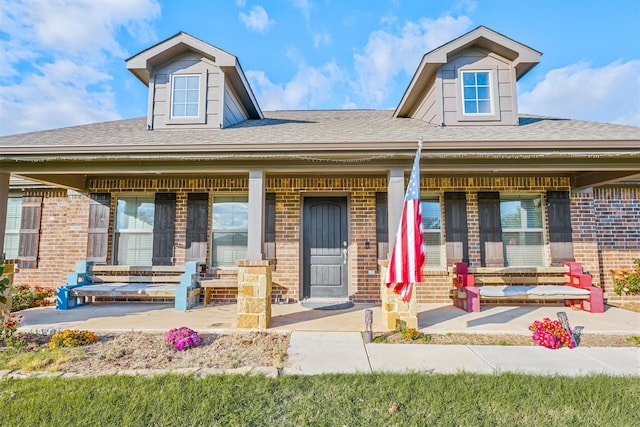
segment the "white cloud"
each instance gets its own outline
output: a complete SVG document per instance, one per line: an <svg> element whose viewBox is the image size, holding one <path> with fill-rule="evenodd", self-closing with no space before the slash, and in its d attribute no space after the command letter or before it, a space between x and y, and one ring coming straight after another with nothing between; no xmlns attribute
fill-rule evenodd
<svg viewBox="0 0 640 427"><path fill-rule="evenodd" d="M471 20L465 16L454 18L450 16L445 16L435 20L423 18L416 22L407 22L397 35L384 30L377 30L370 35L363 52L354 55L354 59L357 76L353 84L355 92L366 101L378 105L384 101L391 92L391 82L397 74L403 71L409 75L414 73L420 60L424 54L462 34L471 24Z"/></svg>
<svg viewBox="0 0 640 427"><path fill-rule="evenodd" d="M10 6L4 2L0 3L0 75L4 77L0 85L0 134L10 134L119 118L111 85L110 66L122 67L122 61L128 54L115 38L119 31L124 31L139 40L146 41L155 37L149 23L160 15L160 7L157 0L14 0Z"/></svg>
<svg viewBox="0 0 640 427"><path fill-rule="evenodd" d="M342 78L342 72L336 64L332 62L318 68L301 65L295 76L287 84L275 84L261 71L250 71L246 73L251 85L255 91L261 108L266 111L284 109L305 109L317 107L321 103L331 97L333 93L333 88Z"/></svg>
<svg viewBox="0 0 640 427"><path fill-rule="evenodd" d="M587 63L580 63L549 71L544 77L531 91L520 94L518 99L520 112L594 121L640 126L640 60L632 60L627 62L618 61L599 68L593 68Z"/></svg>
<svg viewBox="0 0 640 427"><path fill-rule="evenodd" d="M10 133L15 133L54 128L68 125L118 119L119 117L115 109L114 95L105 83L110 77L90 67L78 65L66 60L56 62L48 64L41 68L39 73L31 73L19 84L0 87L0 116L10 129ZM97 85L90 93L87 87Z"/></svg>
<svg viewBox="0 0 640 427"><path fill-rule="evenodd" d="M275 22L272 20L270 20L269 16L266 10L261 6L254 6L250 11L248 15L242 12L239 13L239 18L249 30L255 31L261 33L267 32L268 28Z"/></svg>
<svg viewBox="0 0 640 427"><path fill-rule="evenodd" d="M310 12L311 6L308 0L291 0L291 4L292 3L294 7L298 8L301 12L306 21L308 22L310 18Z"/></svg>
<svg viewBox="0 0 640 427"><path fill-rule="evenodd" d="M313 41L314 47L318 48L318 47L330 45L332 41L332 38L330 34L325 32L321 32L323 33L318 33L314 34L313 39Z"/></svg>

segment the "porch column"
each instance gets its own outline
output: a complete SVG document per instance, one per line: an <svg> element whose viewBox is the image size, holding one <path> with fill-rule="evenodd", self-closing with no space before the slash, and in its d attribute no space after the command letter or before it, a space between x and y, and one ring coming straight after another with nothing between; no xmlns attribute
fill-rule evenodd
<svg viewBox="0 0 640 427"><path fill-rule="evenodd" d="M393 246L395 241L395 237L401 220L404 198L404 169L390 169L389 173L387 194L388 212L388 225L389 247L389 251L393 251Z"/></svg>
<svg viewBox="0 0 640 427"><path fill-rule="evenodd" d="M262 250L263 246L263 238L265 199L264 171L260 170L249 170L249 177L248 212L248 230L247 253L247 259L252 260L262 260L263 256Z"/></svg>
<svg viewBox="0 0 640 427"><path fill-rule="evenodd" d="M9 184L10 174L6 173L0 173L0 256L4 256L4 244L6 228L6 221L8 206Z"/></svg>

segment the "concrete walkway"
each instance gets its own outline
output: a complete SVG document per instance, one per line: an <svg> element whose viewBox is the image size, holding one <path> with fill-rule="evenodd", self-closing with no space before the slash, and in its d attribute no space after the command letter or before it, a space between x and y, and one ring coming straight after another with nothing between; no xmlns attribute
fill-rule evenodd
<svg viewBox="0 0 640 427"><path fill-rule="evenodd" d="M582 347L551 350L543 347L513 346L489 346L402 344L364 344L360 332L305 332L293 331L291 338L287 364L283 371L284 374L310 375L331 373L416 372L431 374L447 374L461 372L482 373L486 374L509 372L542 375L561 375L570 376L596 374L640 376L640 347L614 347L610 348Z"/></svg>
<svg viewBox="0 0 640 427"><path fill-rule="evenodd" d="M640 347L597 348L583 347L555 350L540 347L401 344L364 344L361 333L364 329L364 310L372 310L374 320L373 331L383 332L379 305L358 304L351 309L331 311L309 310L298 304L276 305L272 305L272 322L269 331L291 331L292 335L284 374L298 374L394 372L454 373L462 371L483 373L518 372L535 374L582 375L599 373L640 376ZM174 327L187 326L202 333L213 332L233 333L243 331L236 328L236 308L234 304L200 306L188 311L176 311L170 304L95 304L57 312L54 307L36 308L22 311L23 319L20 331L51 333L65 329L83 329L98 332L137 331L164 332ZM418 308L419 329L424 333L530 334L527 327L534 321L548 317L556 320L558 311L565 311L572 327L583 326L583 336L590 334L640 335L640 313L609 307L602 314L593 314L557 306L506 306L484 307L480 313L467 313L450 305L420 304Z"/></svg>

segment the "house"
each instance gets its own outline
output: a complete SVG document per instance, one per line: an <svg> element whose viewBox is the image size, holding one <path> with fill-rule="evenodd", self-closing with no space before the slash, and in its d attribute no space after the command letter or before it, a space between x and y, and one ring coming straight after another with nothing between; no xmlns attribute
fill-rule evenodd
<svg viewBox="0 0 640 427"><path fill-rule="evenodd" d="M516 82L540 61L542 53L482 26L424 55L395 111L357 110L313 111L262 111L236 56L182 32L126 60L126 67L150 90L146 117L0 137L0 206L9 206L0 216L0 231L8 258L21 259L15 283L59 286L78 259L117 265L179 265L189 261L204 261L210 270L233 270L240 259L271 260L274 299L328 298L372 303L380 300L379 259L386 259L401 213L404 191L419 137L425 138L421 158L421 192L425 248L424 282L416 288L418 302L448 302L451 277L447 267L459 260L474 266L553 266L569 260L581 262L613 302L611 268L628 267L640 251L640 131L637 127L526 115L518 111ZM214 297L220 300L235 300L235 289L219 289ZM26 182L38 182L45 186L27 186Z"/></svg>

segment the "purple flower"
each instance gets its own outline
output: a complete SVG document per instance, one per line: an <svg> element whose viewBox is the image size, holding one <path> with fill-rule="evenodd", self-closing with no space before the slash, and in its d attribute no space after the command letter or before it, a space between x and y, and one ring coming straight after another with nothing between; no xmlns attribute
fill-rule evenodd
<svg viewBox="0 0 640 427"><path fill-rule="evenodd" d="M201 342L201 340L197 332L187 327L181 327L172 329L166 334L165 341L173 350L185 351L189 348L198 346Z"/></svg>

